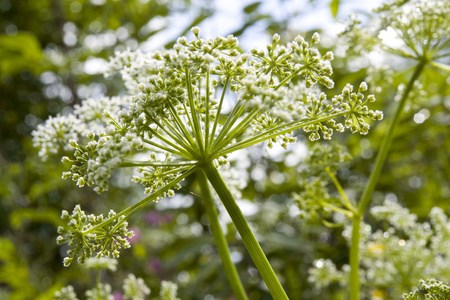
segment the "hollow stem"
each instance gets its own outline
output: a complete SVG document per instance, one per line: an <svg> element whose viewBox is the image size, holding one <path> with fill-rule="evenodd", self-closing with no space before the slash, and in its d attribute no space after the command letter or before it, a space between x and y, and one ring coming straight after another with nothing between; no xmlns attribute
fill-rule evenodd
<svg viewBox="0 0 450 300"><path fill-rule="evenodd" d="M362 218L370 202L372 195L381 173L382 168L385 162L394 137L395 130L399 123L401 115L405 106L406 102L415 82L420 75L428 61L424 60L417 65L413 74L409 81L389 126L388 130L383 140L375 161L375 164L370 175L369 180L361 197L358 207L358 214L355 214L353 219L352 242L350 252L350 264L351 268L350 277L350 300L360 300L359 293L360 286L359 279L359 251L360 229Z"/></svg>
<svg viewBox="0 0 450 300"><path fill-rule="evenodd" d="M216 208L212 198L206 176L203 172L199 171L197 174L199 181L204 206L206 210L210 223L211 228L221 259L224 269L232 290L237 300L246 300L248 299L243 286L233 262L231 260L229 248L225 237L220 226Z"/></svg>
<svg viewBox="0 0 450 300"><path fill-rule="evenodd" d="M237 229L248 251L257 268L268 288L273 298L278 300L287 299L288 298L276 275L266 257L263 251L251 230L241 211L219 173L217 169L213 165L211 161L201 166L206 176L219 196L231 218Z"/></svg>

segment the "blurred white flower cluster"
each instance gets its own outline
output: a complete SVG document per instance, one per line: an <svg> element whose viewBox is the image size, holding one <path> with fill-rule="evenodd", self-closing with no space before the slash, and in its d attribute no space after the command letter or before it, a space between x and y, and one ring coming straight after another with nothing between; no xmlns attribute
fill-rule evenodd
<svg viewBox="0 0 450 300"><path fill-rule="evenodd" d="M149 288L145 283L143 279L137 277L133 274L129 274L123 281L122 289L124 294L119 294L122 300L144 300L151 292ZM114 300L115 296L112 292L112 287L107 283L98 282L94 288L85 291L85 296L87 300ZM107 258L101 257L103 258L90 258L86 260L85 268L96 270L96 272L100 272L103 270L108 270L112 272L116 271L117 261L116 259ZM162 281L161 284L159 297L153 299L164 300L180 300L177 296L177 291L178 287L175 283L168 281ZM78 299L73 286L69 285L54 293L53 300L78 300Z"/></svg>
<svg viewBox="0 0 450 300"><path fill-rule="evenodd" d="M380 290L393 299L397 299L404 293L416 286L421 278L434 278L446 281L450 276L450 270L448 266L450 262L450 220L441 208L434 207L429 214L429 221L419 222L416 214L411 214L409 210L394 202L387 201L381 206L375 206L370 211L371 215L378 223L373 227L367 224L362 224L360 248L361 254L361 281L363 289ZM319 289L323 288L335 281L347 285L349 266L344 266L342 270L338 270L332 261L322 259L315 262L314 267L310 269L308 281ZM343 233L350 243L350 232L351 228L347 228Z"/></svg>

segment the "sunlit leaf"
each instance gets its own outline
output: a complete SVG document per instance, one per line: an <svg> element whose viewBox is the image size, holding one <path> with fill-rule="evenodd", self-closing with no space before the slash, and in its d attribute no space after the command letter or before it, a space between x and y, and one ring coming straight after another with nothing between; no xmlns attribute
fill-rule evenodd
<svg viewBox="0 0 450 300"><path fill-rule="evenodd" d="M260 6L261 2L256 2L254 3L253 3L244 7L244 12L248 14L252 13L253 12Z"/></svg>
<svg viewBox="0 0 450 300"><path fill-rule="evenodd" d="M335 18L337 17L340 1L341 0L332 0L330 3L330 9L333 17Z"/></svg>

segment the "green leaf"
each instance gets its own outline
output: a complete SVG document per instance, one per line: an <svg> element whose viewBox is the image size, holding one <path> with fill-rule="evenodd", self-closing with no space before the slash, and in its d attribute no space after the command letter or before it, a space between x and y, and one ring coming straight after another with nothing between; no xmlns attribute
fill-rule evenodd
<svg viewBox="0 0 450 300"><path fill-rule="evenodd" d="M9 296L9 300L28 299L34 299L35 289L29 284L29 273L26 265L19 256L16 248L10 240L0 237L0 283L5 284L13 291Z"/></svg>
<svg viewBox="0 0 450 300"><path fill-rule="evenodd" d="M262 2L256 2L254 3L253 3L249 5L248 5L243 9L245 13L249 14L253 12L258 8L261 3Z"/></svg>
<svg viewBox="0 0 450 300"><path fill-rule="evenodd" d="M7 75L12 75L27 70L33 71L37 69L37 65L42 59L42 49L38 40L34 34L26 32L20 32L13 36L9 36L4 34L0 35L0 75L4 76Z"/></svg>
<svg viewBox="0 0 450 300"><path fill-rule="evenodd" d="M14 229L18 229L23 226L23 224L27 221L39 222L44 223L50 223L56 227L65 225L64 223L60 218L60 212L53 209L37 210L33 208L23 208L25 209L15 210L9 215L11 227Z"/></svg>
<svg viewBox="0 0 450 300"><path fill-rule="evenodd" d="M53 299L55 292L61 290L64 286L65 285L61 282L57 282L54 284L44 292L40 294L34 299L37 300L44 300Z"/></svg>
<svg viewBox="0 0 450 300"><path fill-rule="evenodd" d="M341 0L332 0L330 3L330 9L333 17L335 18L337 17L340 1Z"/></svg>

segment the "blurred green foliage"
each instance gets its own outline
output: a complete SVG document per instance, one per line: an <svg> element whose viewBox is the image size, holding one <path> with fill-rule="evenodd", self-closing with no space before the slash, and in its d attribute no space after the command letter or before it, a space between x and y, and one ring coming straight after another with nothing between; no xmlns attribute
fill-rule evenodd
<svg viewBox="0 0 450 300"><path fill-rule="evenodd" d="M42 49L35 35L25 32L21 32L12 37L5 34L0 35L0 73L2 76L13 75L25 70L36 71L37 66L42 59Z"/></svg>

